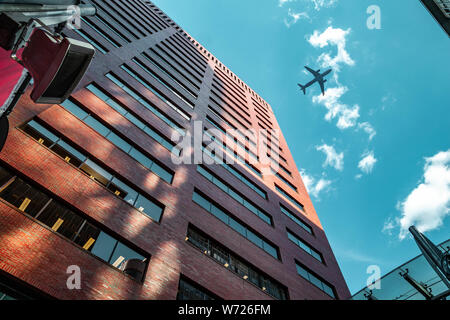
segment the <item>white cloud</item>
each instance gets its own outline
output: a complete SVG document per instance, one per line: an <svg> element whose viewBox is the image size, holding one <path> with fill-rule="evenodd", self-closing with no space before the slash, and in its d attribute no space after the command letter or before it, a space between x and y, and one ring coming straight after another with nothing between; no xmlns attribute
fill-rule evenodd
<svg viewBox="0 0 450 320"><path fill-rule="evenodd" d="M369 136L369 141L370 141L374 138L376 134L376 130L374 129L370 123L366 122L363 122L358 124L358 129L361 129L365 131Z"/></svg>
<svg viewBox="0 0 450 320"><path fill-rule="evenodd" d="M337 53L335 57L331 57L331 53L322 53L317 60L323 69L329 67L333 68L335 72L340 71L340 65L344 64L352 66L356 64L350 56L346 49L346 37L350 34L351 30L350 28L346 30L329 26L325 31L321 33L317 30L314 31L313 35L311 35L308 41L312 46L317 47L323 48L329 45L333 45L337 46Z"/></svg>
<svg viewBox="0 0 450 320"><path fill-rule="evenodd" d="M320 95L313 97L313 102L325 106L328 111L324 118L328 121L330 121L335 118L338 118L337 127L341 129L346 129L355 126L359 117L359 106L357 105L350 107L340 101L341 96L345 94L348 90L348 87L339 86L340 87L329 88L325 91L325 95Z"/></svg>
<svg viewBox="0 0 450 320"><path fill-rule="evenodd" d="M321 151L326 155L326 159L323 165L325 168L325 166L329 166L333 167L337 170L341 171L343 170L344 162L344 154L343 152L339 153L337 153L333 146L330 146L326 144L322 144L324 145L318 146L315 148L319 151Z"/></svg>
<svg viewBox="0 0 450 320"><path fill-rule="evenodd" d="M281 7L285 4L289 2L294 2L298 0L279 0L279 2L278 6Z"/></svg>
<svg viewBox="0 0 450 320"><path fill-rule="evenodd" d="M436 229L442 225L445 217L449 215L450 211L450 148L449 150L440 152L429 158L425 158L423 181L408 195L404 201L399 204L399 208L401 211L401 216L398 223L400 227L399 239L404 239L408 233L408 229L411 225L415 225L419 231L424 232Z"/></svg>
<svg viewBox="0 0 450 320"><path fill-rule="evenodd" d="M372 151L368 152L366 152L361 156L363 157L360 161L358 165L358 168L363 172L366 174L368 174L372 172L373 168L377 161L377 160L374 155L374 152Z"/></svg>
<svg viewBox="0 0 450 320"><path fill-rule="evenodd" d="M328 191L332 181L325 178L321 178L317 180L312 176L308 175L304 169L300 169L300 174L307 190L310 195L318 199L320 194L320 193Z"/></svg>
<svg viewBox="0 0 450 320"><path fill-rule="evenodd" d="M316 10L319 10L324 7L329 7L336 3L337 3L338 0L312 0L312 1L314 4Z"/></svg>
<svg viewBox="0 0 450 320"><path fill-rule="evenodd" d="M284 22L287 28L291 27L294 24L298 22L298 20L303 19L310 19L309 15L305 12L294 12L290 7L288 10L288 15L290 18L288 22L288 19L284 19Z"/></svg>

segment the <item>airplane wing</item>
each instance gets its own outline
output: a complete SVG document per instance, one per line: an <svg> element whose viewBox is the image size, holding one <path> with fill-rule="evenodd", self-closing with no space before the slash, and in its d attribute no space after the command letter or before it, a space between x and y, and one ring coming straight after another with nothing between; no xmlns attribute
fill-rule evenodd
<svg viewBox="0 0 450 320"><path fill-rule="evenodd" d="M320 75L319 73L313 70L307 66L305 66L306 69L316 77Z"/></svg>
<svg viewBox="0 0 450 320"><path fill-rule="evenodd" d="M325 95L325 90L324 85L325 81L318 81L320 85L321 90L323 95Z"/></svg>

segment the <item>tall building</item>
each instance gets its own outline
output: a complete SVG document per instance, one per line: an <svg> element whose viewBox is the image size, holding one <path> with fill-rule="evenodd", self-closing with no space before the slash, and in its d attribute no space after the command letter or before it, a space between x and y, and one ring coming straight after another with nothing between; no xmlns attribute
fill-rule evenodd
<svg viewBox="0 0 450 320"><path fill-rule="evenodd" d="M26 93L10 116L10 134L0 157L0 288L4 298L47 297L62 299L343 299L349 298L349 292L309 196L284 138L275 134L279 127L270 105L150 1L132 0L90 0L99 10L95 17L81 18L82 29L64 29L64 35L90 42L98 50L87 74L71 97L59 105L35 105ZM176 155L187 156L190 149L181 148L171 137L197 137L198 130L208 132L215 128L215 149L200 140L193 152L203 152L205 161L176 164ZM218 156L218 148L237 161L233 164L226 163L206 164ZM261 139L259 128L273 133ZM261 158L270 159L272 170L262 163Z"/></svg>
<svg viewBox="0 0 450 320"><path fill-rule="evenodd" d="M439 24L447 34L450 38L450 0L420 0L425 7Z"/></svg>

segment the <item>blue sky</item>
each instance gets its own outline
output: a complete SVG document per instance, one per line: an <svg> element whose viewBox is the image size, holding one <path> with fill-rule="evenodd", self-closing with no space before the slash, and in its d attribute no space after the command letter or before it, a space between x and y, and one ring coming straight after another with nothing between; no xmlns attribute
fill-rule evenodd
<svg viewBox="0 0 450 320"><path fill-rule="evenodd" d="M416 223L435 243L449 239L450 229L449 209L450 203L450 59L450 40L418 0L286 0L281 3L277 0L152 0L156 4L266 100L272 107L298 167L302 172L317 211L350 289L353 294L366 284L368 265L380 265L382 275L419 253L415 243L404 231L409 224ZM304 73L304 64L317 69L332 66L335 70L328 81L326 98L320 98L318 87L309 88L306 96L296 87L296 82L307 83L312 77ZM370 15L365 12L370 5L378 5L381 10L381 29L369 29L365 23Z"/></svg>

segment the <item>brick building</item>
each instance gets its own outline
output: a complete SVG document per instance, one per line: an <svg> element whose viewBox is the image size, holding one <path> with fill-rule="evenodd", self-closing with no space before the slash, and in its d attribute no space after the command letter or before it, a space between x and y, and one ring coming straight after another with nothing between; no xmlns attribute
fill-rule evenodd
<svg viewBox="0 0 450 320"><path fill-rule="evenodd" d="M278 130L279 126L269 104L148 0L90 0L98 9L97 16L82 18L82 30L64 29L64 35L90 42L98 50L88 72L73 95L61 105L38 105L24 95L10 117L10 134L0 157L0 298L115 299L346 299L349 292L316 213L283 136L271 135L265 139L265 155L277 169L268 175L259 161L262 149L257 134L249 134L248 129ZM201 121L203 131L212 128L219 132L215 139L229 156L244 155L234 164L174 164L171 154L182 152L171 139L175 132L181 137L193 134L195 121ZM68 289L72 270L69 266L78 266L81 276L81 289ZM206 157L216 157L206 145L201 145Z"/></svg>

